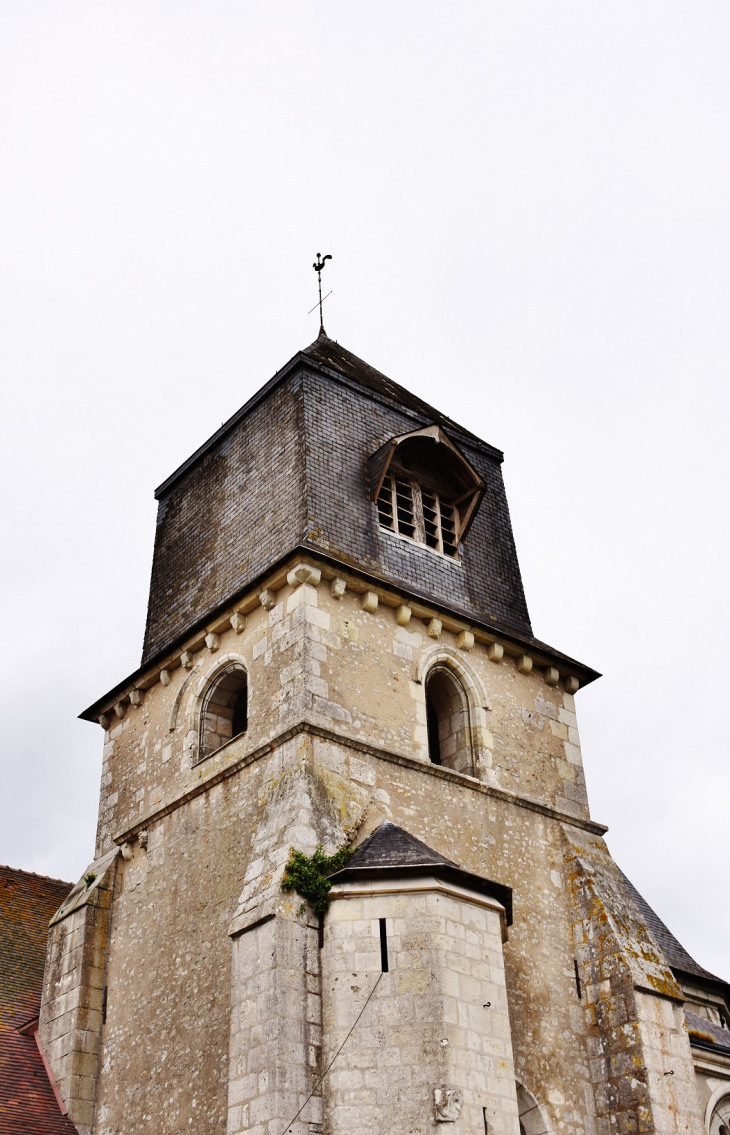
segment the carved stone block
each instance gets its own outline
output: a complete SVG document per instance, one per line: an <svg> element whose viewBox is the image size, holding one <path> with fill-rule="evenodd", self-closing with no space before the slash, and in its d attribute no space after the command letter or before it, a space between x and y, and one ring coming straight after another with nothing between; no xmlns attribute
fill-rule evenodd
<svg viewBox="0 0 730 1135"><path fill-rule="evenodd" d="M443 1086L434 1090L435 1122L455 1122L459 1117L463 1102L463 1094L459 1089Z"/></svg>

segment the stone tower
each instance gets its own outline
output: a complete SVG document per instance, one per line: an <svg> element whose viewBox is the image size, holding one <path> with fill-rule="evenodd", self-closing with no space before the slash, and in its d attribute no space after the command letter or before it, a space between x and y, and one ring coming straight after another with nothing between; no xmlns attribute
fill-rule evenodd
<svg viewBox="0 0 730 1135"><path fill-rule="evenodd" d="M587 802L573 696L599 675L532 636L501 476L501 454L324 336L296 356L158 489L159 510L142 666L81 715L105 729L96 858L52 922L40 1025L46 1051L71 1117L84 1135L211 1133L270 1135L422 1135L444 1127L455 1135L540 1135L544 1132L702 1134L706 1100L698 1090L678 975L640 898L613 863ZM328 856L350 844L355 853L332 878L325 916L280 884L292 848L310 855L320 844ZM698 1010L722 1032L725 983L695 976Z"/></svg>

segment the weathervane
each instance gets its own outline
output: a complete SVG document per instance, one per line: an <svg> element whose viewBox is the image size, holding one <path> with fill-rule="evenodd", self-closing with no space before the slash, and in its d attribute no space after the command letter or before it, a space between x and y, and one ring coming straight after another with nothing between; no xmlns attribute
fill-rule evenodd
<svg viewBox="0 0 730 1135"><path fill-rule="evenodd" d="M321 258L319 251L316 255L317 258L313 266L318 275L319 299L318 304L310 310L309 314L319 306L320 318L320 335L326 335L323 323L322 307L323 301L321 286L321 273L325 266L327 260L331 260L332 256L328 254ZM332 294L332 290L323 298L325 299Z"/></svg>

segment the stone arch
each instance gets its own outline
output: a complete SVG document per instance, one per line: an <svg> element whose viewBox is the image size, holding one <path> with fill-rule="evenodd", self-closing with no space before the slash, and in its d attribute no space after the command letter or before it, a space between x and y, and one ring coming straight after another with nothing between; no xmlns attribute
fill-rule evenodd
<svg viewBox="0 0 730 1135"><path fill-rule="evenodd" d="M549 1135L550 1127L543 1111L534 1096L517 1080L516 1085L520 1132L520 1135Z"/></svg>
<svg viewBox="0 0 730 1135"><path fill-rule="evenodd" d="M467 775L477 776L491 765L486 716L490 704L481 682L468 662L454 649L444 644L439 644L430 650L423 651L412 671L413 682L422 687L425 718L423 757ZM434 761L434 754L438 750L438 759Z"/></svg>
<svg viewBox="0 0 730 1135"><path fill-rule="evenodd" d="M470 775L474 775L474 762L472 750L469 707L465 689L451 668L436 663L429 669L424 683L427 721L428 751L431 762Z"/></svg>
<svg viewBox="0 0 730 1135"><path fill-rule="evenodd" d="M231 653L220 657L211 669L201 676L188 708L188 745L192 764L204 759L247 730L250 701L250 694L248 669L242 656Z"/></svg>
<svg viewBox="0 0 730 1135"><path fill-rule="evenodd" d="M705 1127L708 1135L727 1135L730 1131L730 1084L724 1083L713 1092L708 1102L705 1115Z"/></svg>

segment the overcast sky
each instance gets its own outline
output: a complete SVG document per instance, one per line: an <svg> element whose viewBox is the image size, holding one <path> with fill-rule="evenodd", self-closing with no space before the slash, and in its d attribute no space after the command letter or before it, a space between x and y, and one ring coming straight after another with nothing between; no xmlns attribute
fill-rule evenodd
<svg viewBox="0 0 730 1135"><path fill-rule="evenodd" d="M0 338L3 555L1 862L75 881L92 857L103 733L75 715L139 664L155 523L154 488L293 354L316 337L314 253L334 255L325 272L327 333L506 452L504 474L535 635L605 674L577 698L592 815L609 826L609 846L622 867L700 963L730 979L728 703L727 426L729 363L730 6L722 2L380 2L84 2L7 0L0 8Z"/></svg>

